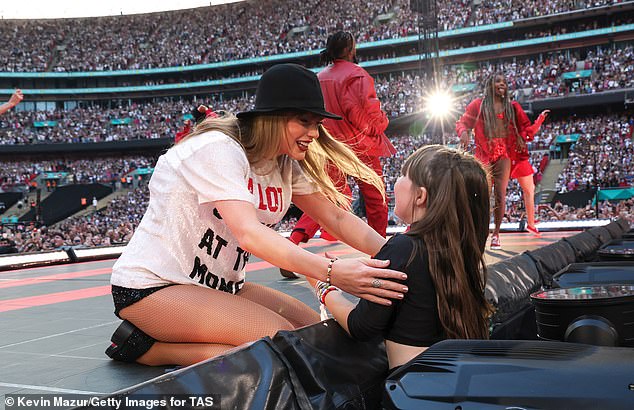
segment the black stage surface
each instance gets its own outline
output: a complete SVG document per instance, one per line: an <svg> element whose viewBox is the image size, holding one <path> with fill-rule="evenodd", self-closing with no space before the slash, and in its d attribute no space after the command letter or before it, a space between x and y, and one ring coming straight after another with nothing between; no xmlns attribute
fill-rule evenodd
<svg viewBox="0 0 634 410"><path fill-rule="evenodd" d="M121 390L164 374L169 368L155 368L111 361L104 353L109 344L109 338L120 322L114 315L109 283L109 276L114 260L101 261L0 272L0 409L5 407L5 394L80 394L101 395ZM254 258L247 267L247 280L277 289L297 298L318 310L318 305L312 291L304 279L292 280L282 279L277 268ZM486 255L488 264L549 244L579 231L543 233L540 239L526 233L503 233L500 238L505 249L497 251L488 250ZM313 252L332 252L341 257L358 256L357 252L340 243L313 239L305 247Z"/></svg>

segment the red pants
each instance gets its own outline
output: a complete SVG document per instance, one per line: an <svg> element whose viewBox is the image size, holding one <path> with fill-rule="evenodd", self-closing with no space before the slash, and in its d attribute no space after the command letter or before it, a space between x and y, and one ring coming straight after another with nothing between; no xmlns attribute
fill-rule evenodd
<svg viewBox="0 0 634 410"><path fill-rule="evenodd" d="M360 193L364 199L368 224L377 232L385 238L386 233L388 214L388 207L381 194L375 187L359 180L355 179L359 187ZM291 240L295 243L306 242L313 237L320 227L313 219L304 213L295 226L291 235ZM337 169L330 170L329 175L339 191L351 197L351 191L345 179ZM383 177L382 168L379 157L371 157L363 155L358 155L359 159L376 172L381 178Z"/></svg>

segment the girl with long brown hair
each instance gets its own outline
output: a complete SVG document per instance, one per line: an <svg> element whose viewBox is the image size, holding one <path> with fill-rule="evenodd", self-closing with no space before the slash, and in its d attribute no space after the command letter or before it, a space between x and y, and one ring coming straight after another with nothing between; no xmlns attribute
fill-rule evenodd
<svg viewBox="0 0 634 410"><path fill-rule="evenodd" d="M397 300L389 307L362 300L356 306L345 298L335 287L308 278L315 287L318 297L344 329L354 338L365 340L380 336L385 339L390 369L400 366L419 354L432 344L447 338L487 339L489 332L488 319L493 309L485 297L486 267L483 257L488 233L489 211L489 198L486 172L481 163L469 154L437 145L421 147L407 159L394 189L396 215L411 226L406 233L392 237L375 257L392 261L390 267L407 273L408 279L403 282L409 289L403 300ZM372 285L382 287L382 281L377 279Z"/></svg>

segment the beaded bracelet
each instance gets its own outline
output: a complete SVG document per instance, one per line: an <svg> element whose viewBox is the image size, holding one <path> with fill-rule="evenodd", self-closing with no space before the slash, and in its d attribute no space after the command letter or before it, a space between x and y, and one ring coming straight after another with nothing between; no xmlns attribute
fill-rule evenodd
<svg viewBox="0 0 634 410"><path fill-rule="evenodd" d="M329 285L331 285L331 275L333 266L335 261L339 259L335 257L335 258L330 259L329 264L328 262L327 270L326 283Z"/></svg>
<svg viewBox="0 0 634 410"><path fill-rule="evenodd" d="M316 295L321 304L325 304L325 298L327 294L331 291L340 291L340 289L333 285L330 285L326 282L318 281L315 286L315 289Z"/></svg>
<svg viewBox="0 0 634 410"><path fill-rule="evenodd" d="M329 286L326 282L321 281L317 281L315 285L315 291L317 296L319 297L319 294Z"/></svg>
<svg viewBox="0 0 634 410"><path fill-rule="evenodd" d="M320 299L320 303L323 305L325 305L325 299L328 293L332 291L341 291L336 287L331 285L327 288L324 291L321 295Z"/></svg>

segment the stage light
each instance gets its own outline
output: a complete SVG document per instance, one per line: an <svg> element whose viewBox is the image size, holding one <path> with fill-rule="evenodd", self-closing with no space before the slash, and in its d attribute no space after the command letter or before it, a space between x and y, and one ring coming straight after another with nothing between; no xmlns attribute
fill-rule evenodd
<svg viewBox="0 0 634 410"><path fill-rule="evenodd" d="M621 261L634 261L634 240L630 239L614 239L604 244L598 249L597 253L599 260L604 261L616 260Z"/></svg>
<svg viewBox="0 0 634 410"><path fill-rule="evenodd" d="M606 346L634 347L634 324L632 320L634 309L634 286L623 284L610 284L604 285L546 290L533 293L530 298L535 306L538 337L543 340L553 341L557 340Z"/></svg>
<svg viewBox="0 0 634 410"><path fill-rule="evenodd" d="M429 113L431 117L435 118L442 119L448 116L453 109L453 98L450 94L445 91L439 90L431 93L425 98L425 110Z"/></svg>

